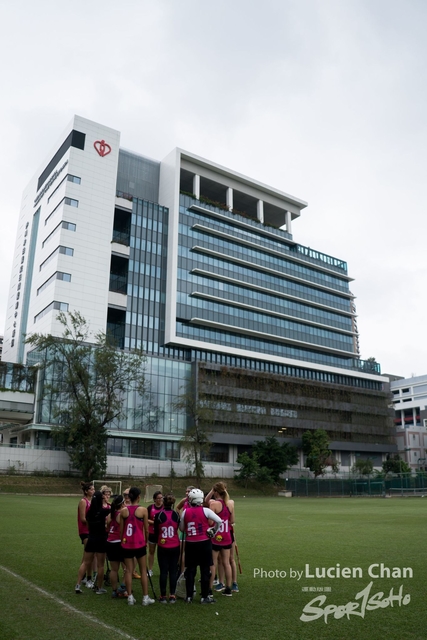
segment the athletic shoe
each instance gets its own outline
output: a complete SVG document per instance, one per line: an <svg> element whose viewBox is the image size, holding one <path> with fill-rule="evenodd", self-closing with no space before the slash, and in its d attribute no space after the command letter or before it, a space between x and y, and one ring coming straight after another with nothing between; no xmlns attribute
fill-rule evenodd
<svg viewBox="0 0 427 640"><path fill-rule="evenodd" d="M128 605L135 605L136 601L135 597L131 594L128 597Z"/></svg>
<svg viewBox="0 0 427 640"><path fill-rule="evenodd" d="M114 599L115 598L119 598L119 594L118 594L117 590L113 590L112 593L111 597Z"/></svg>
<svg viewBox="0 0 427 640"><path fill-rule="evenodd" d="M141 576L136 572L138 571L133 571L132 576L135 579L141 579Z"/></svg>
<svg viewBox="0 0 427 640"><path fill-rule="evenodd" d="M215 587L215 591L218 592L220 592L224 590L225 589L225 585L223 583L219 582Z"/></svg>
<svg viewBox="0 0 427 640"><path fill-rule="evenodd" d="M87 579L88 578L84 577L81 582L81 585L86 585L87 581Z"/></svg>
<svg viewBox="0 0 427 640"><path fill-rule="evenodd" d="M94 587L94 582L90 579L88 579L86 583L86 588L91 589L95 588Z"/></svg>
<svg viewBox="0 0 427 640"><path fill-rule="evenodd" d="M164 596L159 598L159 603L163 604L167 604L168 601L167 600L166 596Z"/></svg>
<svg viewBox="0 0 427 640"><path fill-rule="evenodd" d="M219 583L219 581L216 577L213 582L213 586L217 586Z"/></svg>
<svg viewBox="0 0 427 640"><path fill-rule="evenodd" d="M153 570L149 569L151 570L148 570L148 576L152 577L153 575Z"/></svg>
<svg viewBox="0 0 427 640"><path fill-rule="evenodd" d="M192 602L192 598L188 597L187 597L184 602L186 603L184 604L191 604Z"/></svg>
<svg viewBox="0 0 427 640"><path fill-rule="evenodd" d="M143 596L142 604L143 606L147 606L155 603L155 600L150 598L147 594L146 596Z"/></svg>
<svg viewBox="0 0 427 640"><path fill-rule="evenodd" d="M231 589L233 593L237 593L239 592L239 588L237 583L235 582L233 582L232 587Z"/></svg>
<svg viewBox="0 0 427 640"><path fill-rule="evenodd" d="M201 598L200 603L201 604L212 604L216 602L216 601L213 597L209 596L205 597L207 598Z"/></svg>
<svg viewBox="0 0 427 640"><path fill-rule="evenodd" d="M222 595L228 596L230 597L232 596L232 592L230 587L226 587L222 593Z"/></svg>
<svg viewBox="0 0 427 640"><path fill-rule="evenodd" d="M95 590L95 594L98 595L104 594L107 593L107 590L103 588L96 588Z"/></svg>
<svg viewBox="0 0 427 640"><path fill-rule="evenodd" d="M80 584L76 584L75 589L75 593L77 594L81 594L82 592Z"/></svg>
<svg viewBox="0 0 427 640"><path fill-rule="evenodd" d="M170 595L169 598L169 604L175 604L176 602L176 596L174 595Z"/></svg>

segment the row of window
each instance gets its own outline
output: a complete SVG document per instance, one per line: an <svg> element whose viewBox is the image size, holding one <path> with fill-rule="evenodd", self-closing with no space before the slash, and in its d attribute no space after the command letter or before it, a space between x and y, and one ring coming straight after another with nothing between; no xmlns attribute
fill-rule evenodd
<svg viewBox="0 0 427 640"><path fill-rule="evenodd" d="M308 342L313 342L338 349L353 350L353 337L347 335L296 322L249 310L197 298L191 298L191 305L177 305L177 317L190 320L193 316L222 324L235 326L237 331L243 328L264 333L275 334L281 337L285 337Z"/></svg>
<svg viewBox="0 0 427 640"><path fill-rule="evenodd" d="M68 282L71 282L71 274L58 271L57 271L40 286L37 290L37 296L41 293L56 279Z"/></svg>
<svg viewBox="0 0 427 640"><path fill-rule="evenodd" d="M347 273L347 266L346 262L301 245L290 244L285 241L291 237L283 229L267 229L264 225L262 229L270 231L271 236L261 232L257 229L251 230L245 229L233 222L234 214L227 220L222 221L216 216L209 216L208 211L206 214L186 208L184 202L187 202L181 199L180 204L180 219L188 220L190 224L192 220L199 222L213 229L217 229L233 236L240 236L253 242L275 250L286 251L289 253L299 253L298 257L314 263L323 263L328 268L341 272ZM251 225L257 226L262 224L254 221L250 221ZM221 214L224 218L227 214L222 210ZM279 236L277 240L273 239L272 235ZM188 201L190 205L194 203Z"/></svg>
<svg viewBox="0 0 427 640"><path fill-rule="evenodd" d="M263 292L259 290L240 286L191 273L178 269L178 280L179 301L183 303L186 296L196 291L201 294L205 293L212 296L224 298L244 304L260 307L281 313L346 330L352 332L352 321L350 317L331 312L312 306L294 301L284 297L280 297Z"/></svg>
<svg viewBox="0 0 427 640"><path fill-rule="evenodd" d="M180 244L186 244L189 248L193 245L198 244L207 249L229 255L230 257L254 263L263 267L280 271L288 275L292 274L296 277L317 283L330 288L339 290L344 292L348 292L348 282L342 279L286 259L278 256L242 245L232 241L228 241L223 238L190 228L180 223Z"/></svg>
<svg viewBox="0 0 427 640"><path fill-rule="evenodd" d="M234 263L225 259L221 259L196 252L191 252L185 247L178 247L179 262L178 266L189 272L197 268L208 271L208 275L218 278L222 276L235 281L237 280L249 285L253 284L263 288L267 288L302 299L306 299L339 310L350 311L350 301L345 298L286 278L264 272L260 269L252 268Z"/></svg>
<svg viewBox="0 0 427 640"><path fill-rule="evenodd" d="M353 362L353 358L341 358L330 354L308 349L292 347L286 344L274 342L270 340L264 340L242 335L230 333L226 331L215 330L208 327L201 327L187 324L178 321L176 324L176 335L184 338L206 342L255 352L266 353L277 356L316 362L333 366L342 366L352 367Z"/></svg>
<svg viewBox="0 0 427 640"><path fill-rule="evenodd" d="M159 278L161 277L161 267L148 263L141 262L134 260L129 260L129 271L136 273L140 273L142 275L151 276Z"/></svg>
<svg viewBox="0 0 427 640"><path fill-rule="evenodd" d="M53 301L34 317L34 323L35 323L51 311L54 310L64 311L64 312L68 311L69 306L68 303L61 302L57 301Z"/></svg>

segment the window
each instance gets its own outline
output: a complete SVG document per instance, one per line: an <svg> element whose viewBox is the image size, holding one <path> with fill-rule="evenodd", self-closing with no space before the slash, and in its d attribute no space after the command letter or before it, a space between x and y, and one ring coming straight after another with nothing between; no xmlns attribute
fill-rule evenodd
<svg viewBox="0 0 427 640"><path fill-rule="evenodd" d="M67 176L68 181L78 184L81 184L81 179L80 177L69 174Z"/></svg>
<svg viewBox="0 0 427 640"><path fill-rule="evenodd" d="M54 229L46 238L42 243L42 249L46 245L55 233L61 228L63 228L72 231L76 231L76 224L69 222L65 221L61 221Z"/></svg>
<svg viewBox="0 0 427 640"><path fill-rule="evenodd" d="M62 246L58 246L48 257L44 262L40 265L39 270L40 271L48 265L54 258L57 254L62 254L70 256L73 256L74 252L74 249L68 247Z"/></svg>
<svg viewBox="0 0 427 640"><path fill-rule="evenodd" d="M65 204L77 208L79 205L79 201L68 197L64 197L53 210L47 217L45 220L45 227L49 220L59 208L62 204Z"/></svg>
<svg viewBox="0 0 427 640"><path fill-rule="evenodd" d="M71 280L71 274L66 273L57 271L59 272L54 273L48 280L46 280L37 290L37 295L38 295L48 287L55 279L62 280L68 282L72 281Z"/></svg>
<svg viewBox="0 0 427 640"><path fill-rule="evenodd" d="M48 313L53 310L68 311L69 306L68 303L67 303L55 301L51 303L46 307L38 314L34 317L34 323L35 323Z"/></svg>

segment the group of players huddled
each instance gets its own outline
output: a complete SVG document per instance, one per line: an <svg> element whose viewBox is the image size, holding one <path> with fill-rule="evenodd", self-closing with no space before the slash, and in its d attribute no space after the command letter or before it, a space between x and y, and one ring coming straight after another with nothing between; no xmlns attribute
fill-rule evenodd
<svg viewBox="0 0 427 640"><path fill-rule="evenodd" d="M128 605L134 605L136 601L132 586L132 578L140 579L143 593L142 606L148 606L156 601L148 596L148 582L152 577L156 548L159 570L160 604L175 604L178 581L185 581L185 603L192 603L195 592L195 579L198 566L200 570L201 604L214 604L213 591L229 596L239 591L234 553L234 501L229 498L226 486L223 482L217 482L207 494L192 486L187 487L186 496L175 507L175 497L170 493L163 495L161 491L153 493L153 503L146 507L140 505L141 491L136 487L131 487L111 499L111 489L104 484L99 491L95 491L93 484L81 482L83 497L78 504L78 532L84 548L83 559L79 568L75 593L81 595L83 586L93 589L97 595L107 594L104 584L104 569L106 557L111 568L109 575L113 598L127 598ZM124 580L120 583L119 574L122 566ZM169 596L166 590L169 580ZM147 562L147 542L148 546L148 567Z"/></svg>

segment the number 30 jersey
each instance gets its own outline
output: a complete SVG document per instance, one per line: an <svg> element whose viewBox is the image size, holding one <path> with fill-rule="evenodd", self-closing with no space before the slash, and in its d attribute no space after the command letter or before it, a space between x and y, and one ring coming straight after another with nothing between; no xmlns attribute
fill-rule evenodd
<svg viewBox="0 0 427 640"><path fill-rule="evenodd" d="M166 509L156 515L157 523L156 529L158 532L157 542L160 548L175 548L179 546L180 542L178 533L179 519L178 515L172 509Z"/></svg>

